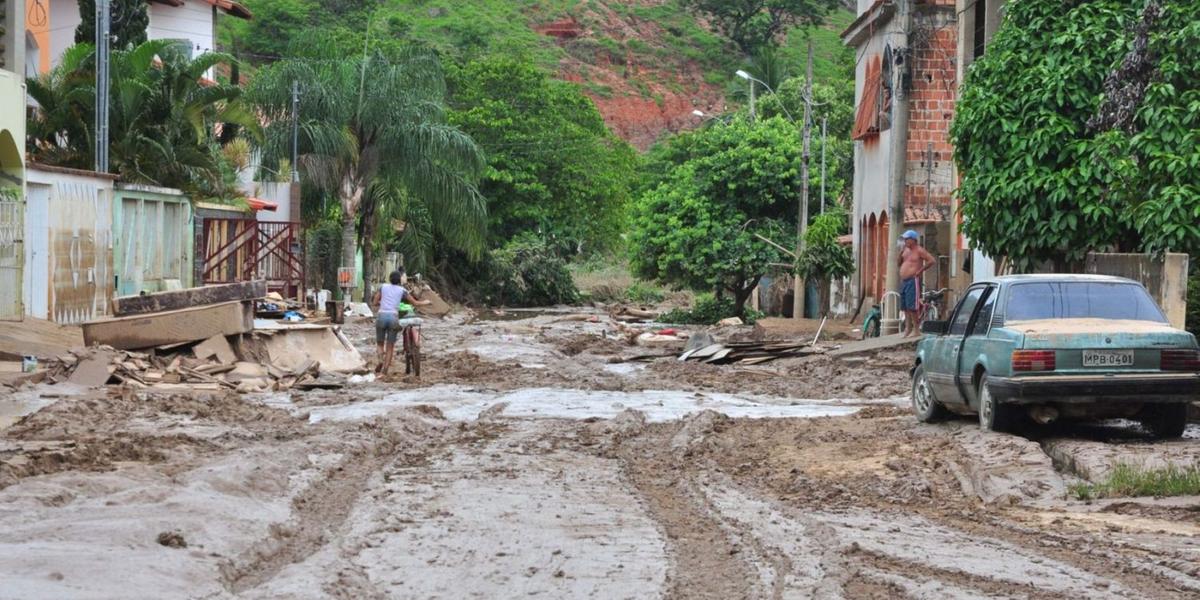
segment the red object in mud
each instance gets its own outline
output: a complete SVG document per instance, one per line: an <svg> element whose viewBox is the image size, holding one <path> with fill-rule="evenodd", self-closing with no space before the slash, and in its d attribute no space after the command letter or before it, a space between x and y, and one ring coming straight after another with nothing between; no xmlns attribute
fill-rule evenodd
<svg viewBox="0 0 1200 600"><path fill-rule="evenodd" d="M1012 367L1013 371L1052 371L1056 369L1056 356L1054 350L1017 350L1012 353Z"/></svg>
<svg viewBox="0 0 1200 600"><path fill-rule="evenodd" d="M673 329L665 329L656 332L657 335L662 335L673 336L678 334L677 330Z"/></svg>

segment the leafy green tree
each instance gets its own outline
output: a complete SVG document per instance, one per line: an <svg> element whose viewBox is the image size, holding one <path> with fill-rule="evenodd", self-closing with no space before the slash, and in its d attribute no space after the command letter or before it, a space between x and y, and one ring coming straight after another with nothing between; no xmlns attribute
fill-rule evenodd
<svg viewBox="0 0 1200 600"><path fill-rule="evenodd" d="M343 266L352 266L362 233L358 223L365 206L372 210L379 197L374 188L386 174L392 187L429 205L433 227L452 232L470 252L481 252L485 228L485 204L474 184L484 165L482 153L468 135L445 121L445 84L439 59L426 49L412 48L387 56L375 51L340 57L335 47L311 48L310 55L277 62L262 69L254 78L249 93L267 124L263 150L268 164L290 155L292 138L291 115L293 82L299 82L301 98L299 158L302 176L335 198L341 206Z"/></svg>
<svg viewBox="0 0 1200 600"><path fill-rule="evenodd" d="M750 122L742 118L683 134L654 159L666 174L644 193L635 206L630 242L633 269L640 276L699 290L718 290L732 294L738 315L743 312L746 299L772 263L782 263L784 255L758 235L787 245L787 232L794 230L799 192L800 138L795 126L780 117Z"/></svg>
<svg viewBox="0 0 1200 600"><path fill-rule="evenodd" d="M816 216L809 224L805 232L805 243L797 261L797 271L807 279L815 279L820 282L821 310L823 314L828 311L829 304L828 294L831 280L847 277L854 273L854 260L851 248L838 243L838 237L847 233L847 215L839 209Z"/></svg>
<svg viewBox="0 0 1200 600"><path fill-rule="evenodd" d="M594 104L573 84L554 80L544 71L526 59L494 56L471 62L453 71L451 122L470 135L487 153L487 168L479 188L488 201L490 243L495 247L524 232L536 232L569 253L609 249L619 240L637 155L630 146L610 133Z"/></svg>
<svg viewBox="0 0 1200 600"><path fill-rule="evenodd" d="M961 176L960 192L966 233L985 253L1007 257L1018 271L1052 260L1060 270L1080 262L1088 251L1102 249L1129 251L1200 251L1200 168L1200 93L1195 82L1200 80L1200 4L1153 1L1145 5L1117 0L1065 3L1055 0L1032 0L1008 4L1006 19L984 56L970 67L951 131Z"/></svg>
<svg viewBox="0 0 1200 600"><path fill-rule="evenodd" d="M122 50L141 44L147 40L146 30L149 24L148 3L143 0L110 0L110 32L111 36L110 47L115 50ZM95 0L78 0L81 21L76 28L74 38L75 43L95 44Z"/></svg>
<svg viewBox="0 0 1200 600"><path fill-rule="evenodd" d="M821 127L822 118L826 119L828 136L825 140L827 206L833 206L840 197L848 197L853 180L853 142L850 137L854 116L854 81L850 78L826 83L814 83L812 92L813 98L812 134L810 153L810 215L819 210L821 181L820 160L822 150ZM758 104L758 114L763 117L788 116L801 120L804 113L804 78L794 77L786 80L777 88L776 93L763 97Z"/></svg>
<svg viewBox="0 0 1200 600"><path fill-rule="evenodd" d="M198 196L209 196L213 190L224 189L222 157L211 133L217 123L237 125L254 136L260 132L256 116L244 105L239 87L219 83L203 84L201 79L214 65L233 62L232 56L210 52L191 60L169 41L151 40L129 49L111 53L110 169L125 181L179 188ZM49 73L27 80L27 91L40 106L28 124L28 145L35 160L51 164L80 168L92 168L94 152L94 50L90 44L78 44L67 50L60 65Z"/></svg>
<svg viewBox="0 0 1200 600"><path fill-rule="evenodd" d="M780 34L789 28L798 25L819 25L829 12L842 4L840 0L683 0L684 6L708 18L721 33L732 41L748 56L760 48L777 44Z"/></svg>

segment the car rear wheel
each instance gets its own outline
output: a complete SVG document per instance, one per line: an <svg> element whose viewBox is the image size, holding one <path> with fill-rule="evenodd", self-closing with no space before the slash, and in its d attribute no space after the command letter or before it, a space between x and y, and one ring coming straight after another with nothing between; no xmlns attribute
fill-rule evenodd
<svg viewBox="0 0 1200 600"><path fill-rule="evenodd" d="M918 365L913 372L912 383L912 407L918 421L927 423L944 419L948 412L936 399L930 386L922 365Z"/></svg>
<svg viewBox="0 0 1200 600"><path fill-rule="evenodd" d="M1014 407L997 402L987 386L987 374L980 377L977 395L980 404L978 413L980 426L982 430L1001 432L1011 430L1015 417Z"/></svg>
<svg viewBox="0 0 1200 600"><path fill-rule="evenodd" d="M1158 438L1177 438L1182 435L1186 426L1188 405L1183 403L1171 403L1167 404L1146 404L1138 415L1139 422L1153 435Z"/></svg>

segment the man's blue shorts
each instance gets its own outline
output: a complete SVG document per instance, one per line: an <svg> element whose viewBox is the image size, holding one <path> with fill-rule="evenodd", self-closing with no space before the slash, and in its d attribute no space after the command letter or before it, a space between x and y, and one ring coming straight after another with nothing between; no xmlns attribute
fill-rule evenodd
<svg viewBox="0 0 1200 600"><path fill-rule="evenodd" d="M916 311L917 307L917 278L909 278L902 281L900 293L900 309L904 311Z"/></svg>

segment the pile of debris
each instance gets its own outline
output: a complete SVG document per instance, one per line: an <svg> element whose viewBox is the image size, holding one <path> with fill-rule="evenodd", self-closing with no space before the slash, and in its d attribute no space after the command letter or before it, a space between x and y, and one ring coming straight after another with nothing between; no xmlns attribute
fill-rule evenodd
<svg viewBox="0 0 1200 600"><path fill-rule="evenodd" d="M686 351L678 357L679 361L694 361L720 365L729 364L755 365L779 359L825 353L824 349L815 347L806 342L762 342L748 341L739 342L715 343Z"/></svg>
<svg viewBox="0 0 1200 600"><path fill-rule="evenodd" d="M366 363L337 327L309 322L255 318L262 308L296 308L276 294L268 295L264 280L196 288L114 299L114 317L82 324L85 347L53 359L44 379L52 383L63 381L89 386L119 384L137 388L164 389L228 389L246 392L253 391L342 387L348 375L366 372Z"/></svg>
<svg viewBox="0 0 1200 600"><path fill-rule="evenodd" d="M105 385L123 385L130 388L163 391L194 390L231 390L241 392L338 387L342 384L321 377L319 362L308 360L297 369L284 369L271 364L265 366L256 362L236 360L228 343L224 338L212 338L189 352L165 354L154 351L146 352L121 351L108 346L75 349L55 359L43 378L46 383L68 383L89 387ZM205 348L222 347L229 350L229 355L209 354Z"/></svg>

